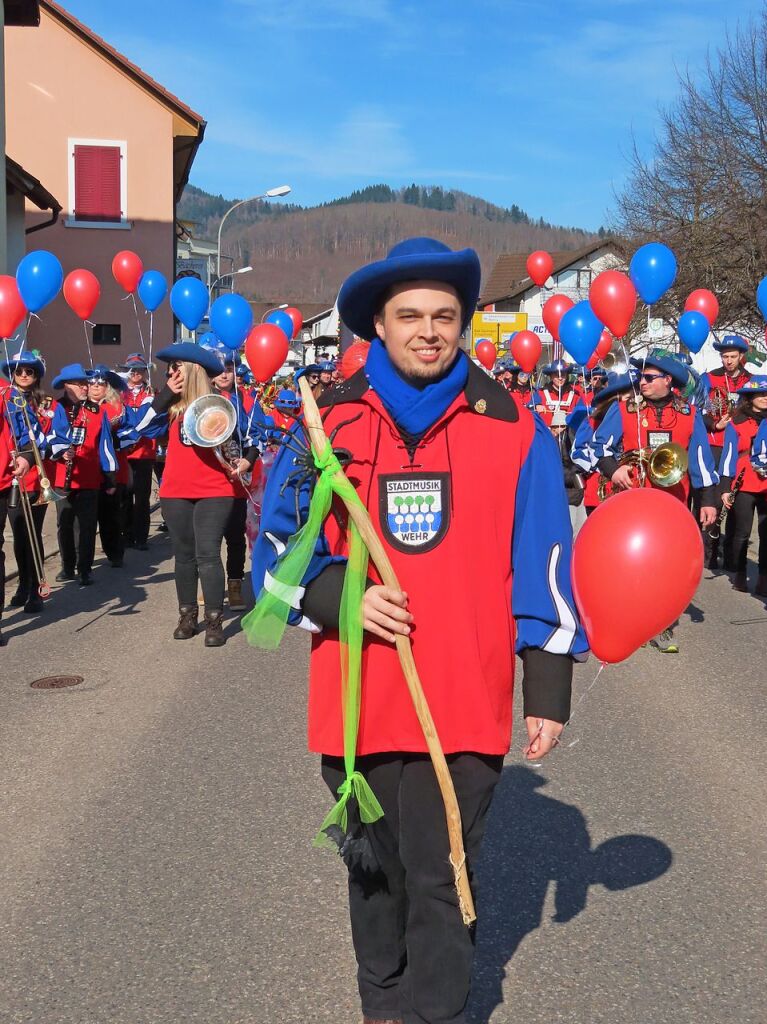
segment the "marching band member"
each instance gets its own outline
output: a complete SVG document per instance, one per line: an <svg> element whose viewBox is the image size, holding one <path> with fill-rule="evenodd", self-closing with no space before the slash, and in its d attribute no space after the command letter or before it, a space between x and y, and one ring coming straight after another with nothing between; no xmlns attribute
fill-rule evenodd
<svg viewBox="0 0 767 1024"><path fill-rule="evenodd" d="M567 418L563 410L559 409L554 411L550 428L551 433L558 445L571 523L575 536L585 520L584 495L584 477L580 467L572 460L571 453L573 441L568 425Z"/></svg>
<svg viewBox="0 0 767 1024"><path fill-rule="evenodd" d="M294 381L297 385L301 376L305 375L316 401L322 393L320 385L320 369L319 364L314 363L300 368L294 372Z"/></svg>
<svg viewBox="0 0 767 1024"><path fill-rule="evenodd" d="M272 410L269 416L277 430L290 430L300 413L301 407L301 397L295 392L284 388L278 393ZM280 441L282 437L278 436L275 440Z"/></svg>
<svg viewBox="0 0 767 1024"><path fill-rule="evenodd" d="M150 526L150 513L152 477L156 456L157 440L141 437L134 446L122 450L128 461L130 469L129 485L125 493L123 506L125 542L127 546L146 552ZM154 393L149 382L149 367L142 353L130 353L119 369L127 372L127 390L122 393L123 405L134 409L151 400Z"/></svg>
<svg viewBox="0 0 767 1024"><path fill-rule="evenodd" d="M636 484L630 466L620 464L620 458L628 453L654 449L669 442L679 443L688 453L689 462L688 471L679 483L665 490L687 504L691 485L701 489L700 523L704 529L716 519L716 488L718 477L700 412L672 392L673 387L683 388L687 385L688 373L684 366L668 355L651 352L642 360L632 358L631 363L640 370L639 399L613 403L596 429L593 441L594 456L600 472L618 489L628 489ZM650 643L663 653L678 653L678 647L672 640L672 629L667 629ZM643 486L654 486L648 474L644 474Z"/></svg>
<svg viewBox="0 0 767 1024"><path fill-rule="evenodd" d="M30 437L21 408L13 402L12 388L5 381L0 387L0 617L4 607L5 583L5 565L4 538L9 502L14 488L21 485L33 462ZM0 647L5 646L7 642L0 631Z"/></svg>
<svg viewBox="0 0 767 1024"><path fill-rule="evenodd" d="M535 396L535 411L540 414L547 426L551 426L553 415L556 410L561 409L567 416L574 410L581 398L580 390L572 386L569 381L569 375L571 371L571 365L561 358L543 367L542 372L549 377L548 385L537 389Z"/></svg>
<svg viewBox="0 0 767 1024"><path fill-rule="evenodd" d="M98 518L98 497L102 484L106 484L106 494L115 494L117 462L108 410L88 400L88 374L81 364L67 364L52 381L52 389L64 388L64 395L54 412L52 430L59 437L69 437L70 445L55 462L52 483L55 489L67 496L56 503L61 570L56 577L57 581L74 580L78 574L81 586L91 585ZM75 542L75 522L80 534Z"/></svg>
<svg viewBox="0 0 767 1024"><path fill-rule="evenodd" d="M198 620L197 589L201 583L205 607L205 647L219 647L225 643L222 621L225 583L221 546L235 499L242 494L239 475L249 471L260 453L250 434L250 422L241 409L236 432L244 455L233 465L222 465L214 449L199 447L191 443L183 428L184 412L195 399L215 392L211 381L222 373L222 362L216 353L191 342L171 344L156 354L158 359L169 364L166 386L147 404L130 412L131 423L119 432L121 444L134 443L138 436L156 437L168 432L167 452L160 490L162 510L170 533L175 559L175 578L179 607L179 621L173 635L176 640L188 639L196 635Z"/></svg>
<svg viewBox="0 0 767 1024"><path fill-rule="evenodd" d="M758 518L758 575L754 594L761 597L767 597L767 475L761 466L767 467L763 457L767 432L767 375L753 375L737 392L739 400L724 431L724 442L720 466L724 504L730 510L726 520L732 521L732 550L734 570L733 585L735 590L747 592L747 551L755 510ZM738 491L733 496L733 483L743 471Z"/></svg>
<svg viewBox="0 0 767 1024"><path fill-rule="evenodd" d="M319 384L322 386L323 392L333 387L333 375L335 371L335 364L329 360L325 360L319 363Z"/></svg>
<svg viewBox="0 0 767 1024"><path fill-rule="evenodd" d="M744 366L748 351L748 343L740 335L725 335L720 342L715 342L713 348L720 353L722 367L702 374L702 383L707 395L706 406L702 413L708 432L708 439L716 464L721 459L725 430L731 419L733 409L738 397L737 393L751 378L751 373ZM732 560L732 534L735 516L727 516L723 543L725 568L735 572ZM712 539L707 532L704 533L705 561L708 568L718 569L719 538Z"/></svg>
<svg viewBox="0 0 767 1024"><path fill-rule="evenodd" d="M22 411L21 418L25 429L32 426L41 456L51 453L51 443L55 440L52 452L59 453L68 446L68 439L53 439L52 422L58 402L42 393L41 382L47 366L39 352L27 350L16 354L0 366L0 370L12 379L11 398L25 401L28 420ZM23 607L26 614L37 614L43 611L44 603L38 591L39 584L32 552L32 545L25 516L21 507L17 506L8 510L13 536L14 553L18 570L18 583L16 592L9 602L12 607ZM29 495L31 516L38 549L43 550L42 533L48 502L39 503L40 491L40 474L33 460L31 466L21 485Z"/></svg>
<svg viewBox="0 0 767 1024"><path fill-rule="evenodd" d="M124 519L125 496L129 488L130 472L127 453L117 449L117 466L114 489L101 486L98 496L98 531L104 553L112 568L122 568L125 548ZM119 375L103 364L97 364L88 371L88 401L106 410L113 436L122 422L124 408L121 395L127 389L127 385Z"/></svg>

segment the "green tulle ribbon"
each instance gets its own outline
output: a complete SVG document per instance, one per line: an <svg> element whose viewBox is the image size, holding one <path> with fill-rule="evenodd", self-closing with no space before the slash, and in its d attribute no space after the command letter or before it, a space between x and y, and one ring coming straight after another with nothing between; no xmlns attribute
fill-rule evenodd
<svg viewBox="0 0 767 1024"><path fill-rule="evenodd" d="M355 762L361 700L362 608L366 582L369 552L354 522L349 519L349 552L343 586L339 619L345 778L338 790L339 799L326 817L314 842L318 846L335 847L324 831L334 824L347 831L347 805L350 798L356 799L362 822L371 823L383 816L383 809L363 776L355 770ZM315 465L319 473L310 504L307 519L298 532L292 536L263 587L254 608L241 621L249 644L273 651L279 646L290 612L299 607L301 582L311 560L320 531L336 494L346 503L364 507L328 442L320 455L313 449Z"/></svg>

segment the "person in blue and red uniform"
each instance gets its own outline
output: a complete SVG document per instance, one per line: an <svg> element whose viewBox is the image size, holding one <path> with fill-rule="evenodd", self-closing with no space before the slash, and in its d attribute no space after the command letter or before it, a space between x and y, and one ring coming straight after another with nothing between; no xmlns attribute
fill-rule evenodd
<svg viewBox="0 0 767 1024"><path fill-rule="evenodd" d="M570 374L573 366L562 359L558 359L544 367L542 372L549 376L549 382L536 390L534 399L535 403L535 410L541 416L548 427L550 428L554 412L560 409L567 417L575 409L581 399L581 390L570 383Z"/></svg>
<svg viewBox="0 0 767 1024"><path fill-rule="evenodd" d="M537 760L551 752L568 717L573 659L586 655L586 642L577 618L570 583L571 530L557 446L545 426L468 358L458 345L476 307L480 281L480 263L474 250L452 251L438 240L416 238L397 244L383 260L356 271L342 286L337 303L343 323L359 337L373 338L364 368L319 399L327 432L339 427L334 444L351 453L346 473L368 511L405 590L384 587L371 569L362 612L364 630L362 702L356 764L384 808L384 818L368 827L381 870L371 875L354 865L349 870L349 903L364 1021L464 1023L473 957L473 934L461 921L450 863L444 809L394 645L396 634L409 635L442 746L446 753L461 810L469 873L476 864L488 811L511 736L515 651L522 657L527 757ZM334 794L344 779L338 615L347 544L346 528L332 516L327 519L301 587L296 588L289 621L313 632L309 692L309 747L322 756L322 775ZM305 518L310 488L293 477L296 455L282 446L269 476L253 563L254 592L272 587L276 558L296 529L296 497Z"/></svg>
<svg viewBox="0 0 767 1024"><path fill-rule="evenodd" d="M687 504L691 486L700 490L699 522L704 530L716 519L718 475L706 434L706 430L700 411L675 394L673 388L685 389L689 376L686 367L666 353L650 352L645 358L631 360L632 365L639 370L639 398L612 404L594 433L593 446L595 460L600 472L618 490L630 488L637 485L637 473L629 466L620 464L621 455L640 450L652 450L671 441L680 444L688 453L688 470L677 484L665 490ZM653 640L652 645L663 653L677 653L679 648L672 640L673 631L669 628ZM642 480L644 486L654 486L645 473Z"/></svg>
<svg viewBox="0 0 767 1024"><path fill-rule="evenodd" d="M0 384L0 618L4 609L5 597L5 564L4 541L5 527L12 495L14 489L24 485L23 482L33 462L33 457L30 437L22 411L14 401L13 389L9 382L4 380ZM5 646L7 642L0 631L0 647Z"/></svg>
<svg viewBox="0 0 767 1024"><path fill-rule="evenodd" d="M123 526L126 546L142 551L147 550L150 525L150 513L152 478L156 456L157 440L141 437L133 447L124 450L130 469L129 485L126 491L123 508L124 522ZM152 401L154 393L149 381L149 367L142 353L131 353L120 367L127 375L127 389L122 394L123 405L132 409Z"/></svg>
<svg viewBox="0 0 767 1024"><path fill-rule="evenodd" d="M275 399L274 406L269 415L269 419L278 430L288 430L294 425L296 418L300 413L301 407L301 398L297 393L288 389L281 389ZM275 439L278 444L280 440L279 434Z"/></svg>
<svg viewBox="0 0 767 1024"><path fill-rule="evenodd" d="M738 401L724 430L724 442L719 470L724 503L729 509L727 521L732 524L732 554L734 571L733 586L735 590L747 592L747 551L755 511L758 519L758 575L754 592L756 596L767 597L767 460L765 456L767 436L767 375L753 375L738 391ZM742 470L743 474L742 484L736 495L732 495L731 486Z"/></svg>
<svg viewBox="0 0 767 1024"><path fill-rule="evenodd" d="M79 364L65 365L51 384L54 389L63 388L64 395L54 412L52 430L58 438L69 438L69 445L55 461L52 482L55 489L66 496L56 503L61 570L56 577L57 582L79 578L81 586L91 585L98 518L98 495L103 485L107 494L114 494L116 488L117 458L112 439L112 432L107 408L88 400L88 372ZM75 540L75 522L78 527L78 536Z"/></svg>
<svg viewBox="0 0 767 1024"><path fill-rule="evenodd" d="M222 373L222 363L217 353L195 343L184 342L171 345L157 353L158 360L168 363L169 372L166 385L149 404L126 412L129 422L118 433L120 444L129 446L140 436L153 437L168 434L167 452L160 490L160 500L174 550L176 587L179 605L179 621L173 635L176 640L190 639L197 633L198 617L197 592L200 583L205 605L205 647L221 647L225 642L222 620L225 582L221 546L235 499L242 493L238 475L251 470L260 450L249 434L250 422L241 409L236 431L243 455L232 464L220 461L214 449L193 445L183 427L184 413L191 403L202 396L214 393L212 380Z"/></svg>
<svg viewBox="0 0 767 1024"><path fill-rule="evenodd" d="M114 490L102 484L98 497L98 531L104 553L113 569L123 567L125 546L124 523L124 510L130 479L130 471L127 453L116 448L117 464ZM88 401L106 410L113 438L122 421L124 407L122 397L128 386L119 375L103 364L96 364L88 373Z"/></svg>

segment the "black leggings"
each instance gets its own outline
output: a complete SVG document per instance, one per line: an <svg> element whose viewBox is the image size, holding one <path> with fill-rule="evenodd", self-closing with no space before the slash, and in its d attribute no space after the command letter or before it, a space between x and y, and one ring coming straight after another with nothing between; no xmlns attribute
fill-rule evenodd
<svg viewBox="0 0 767 1024"><path fill-rule="evenodd" d="M129 460L132 473L132 486L126 493L124 501L125 516L123 526L126 541L130 544L145 544L148 538L150 525L150 511L153 468L155 464L153 459L137 459Z"/></svg>
<svg viewBox="0 0 767 1024"><path fill-rule="evenodd" d="M8 511L7 506L11 491L10 487L0 492L0 614L4 607L5 581L5 564L4 541L4 534Z"/></svg>
<svg viewBox="0 0 767 1024"><path fill-rule="evenodd" d="M171 538L175 559L175 580L179 606L196 606L198 578L201 584L206 611L220 611L223 607L225 579L221 555L221 545L234 501L234 497L212 497L196 499L161 498L161 507Z"/></svg>
<svg viewBox="0 0 767 1024"><path fill-rule="evenodd" d="M758 571L760 575L767 575L767 491L758 494L741 491L737 494L732 508L728 515L728 522L732 520L733 538L733 549L734 568L736 572L745 572L747 567L747 550L755 509L758 517Z"/></svg>
<svg viewBox="0 0 767 1024"><path fill-rule="evenodd" d="M226 574L228 579L243 580L246 556L246 534L247 498L234 498L225 533L227 555L226 556Z"/></svg>
<svg viewBox="0 0 767 1024"><path fill-rule="evenodd" d="M22 507L19 506L8 511L13 535L13 548L18 570L18 590L29 597L35 596L38 592L39 580L35 568L26 520ZM43 526L48 504L36 504L31 507L31 514L39 550L44 557L42 536ZM30 492L30 501L35 501L40 492Z"/></svg>

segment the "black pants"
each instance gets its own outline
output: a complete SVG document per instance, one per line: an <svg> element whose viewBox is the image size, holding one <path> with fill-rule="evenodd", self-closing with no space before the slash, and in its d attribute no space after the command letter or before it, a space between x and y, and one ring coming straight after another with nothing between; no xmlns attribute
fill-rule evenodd
<svg viewBox="0 0 767 1024"><path fill-rule="evenodd" d="M98 520L98 503L99 491L95 489L74 489L62 500L56 503L57 517L57 531L62 570L70 575L77 571L81 574L91 572L93 564ZM77 523L78 533L77 544L75 540L75 523Z"/></svg>
<svg viewBox="0 0 767 1024"><path fill-rule="evenodd" d="M124 510L123 531L126 542L131 545L145 545L148 539L150 524L150 507L154 459L135 459L129 461L132 473L132 485L126 492L123 505Z"/></svg>
<svg viewBox="0 0 767 1024"><path fill-rule="evenodd" d="M760 575L767 575L767 493L749 493L741 490L736 496L733 506L728 515L728 521L732 520L733 536L733 551L734 567L736 572L746 572L747 564L747 550L755 510L758 517L758 571Z"/></svg>
<svg viewBox="0 0 767 1024"><path fill-rule="evenodd" d="M392 753L359 757L357 764L384 809L384 818L367 827L382 870L374 876L353 868L349 873L349 905L363 1014L375 1019L402 1018L406 1024L464 1024L474 952L474 932L463 924L455 890L444 809L431 760L425 755ZM447 757L462 816L465 847L470 880L479 852L487 813L502 767L502 757L463 753ZM322 757L322 775L334 795L344 778L342 758Z"/></svg>
<svg viewBox="0 0 767 1024"><path fill-rule="evenodd" d="M38 591L39 581L35 567L26 519L22 508L20 507L9 510L8 514L12 529L14 554L18 570L18 590L29 598L35 596ZM38 544L38 549L44 556L42 535L44 519L49 505L45 504L35 504L30 508L34 531ZM39 492L32 492L29 496L31 502L37 499Z"/></svg>
<svg viewBox="0 0 767 1024"><path fill-rule="evenodd" d="M227 551L226 560L226 574L228 579L235 579L242 580L244 576L246 553L246 532L247 498L234 498L225 533L226 547Z"/></svg>
<svg viewBox="0 0 767 1024"><path fill-rule="evenodd" d="M110 562L122 562L125 548L123 526L123 513L126 488L124 484L116 484L115 494L109 494L103 489L98 492L98 529L103 551Z"/></svg>
<svg viewBox="0 0 767 1024"><path fill-rule="evenodd" d="M4 541L4 535L8 512L7 506L11 491L10 487L0 491L0 615L4 609L5 597L5 564Z"/></svg>
<svg viewBox="0 0 767 1024"><path fill-rule="evenodd" d="M225 578L221 555L221 547L234 497L211 497L198 499L162 498L161 503L164 518L167 523L175 557L175 580L179 605L197 605L197 586L201 583L206 611L220 611L223 607Z"/></svg>

